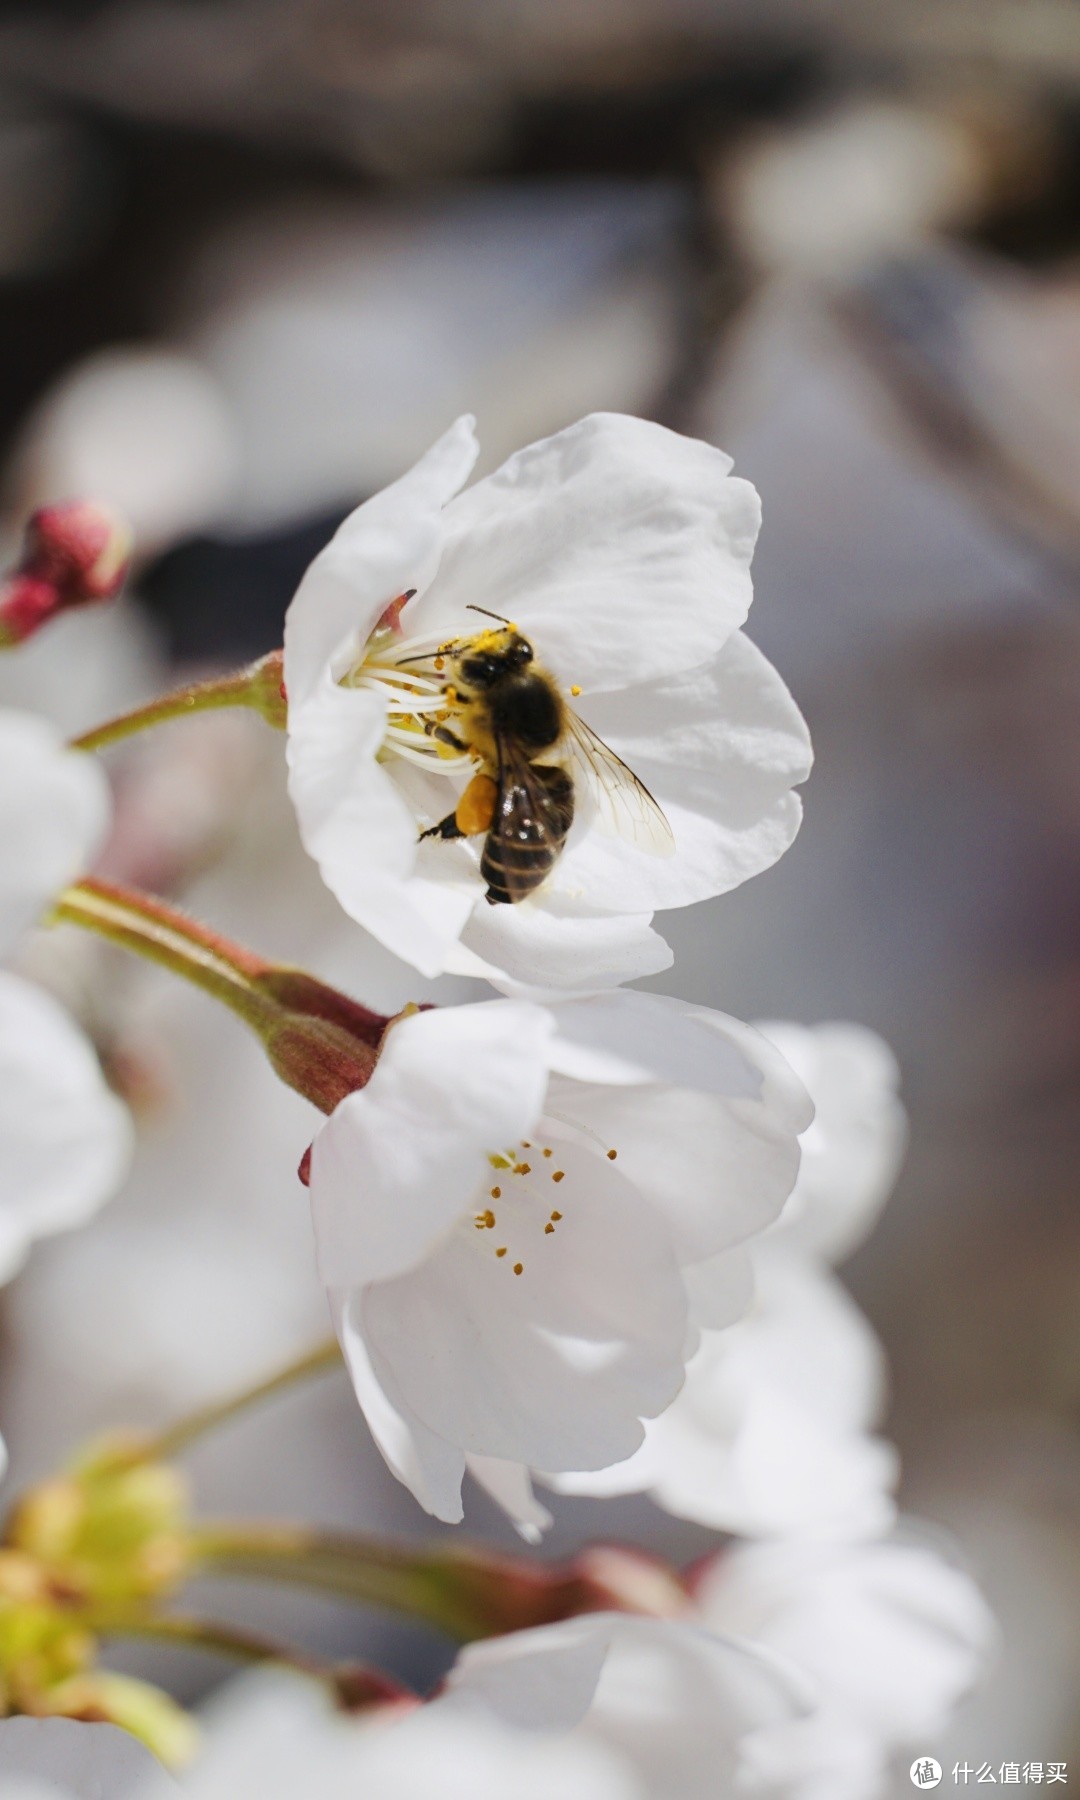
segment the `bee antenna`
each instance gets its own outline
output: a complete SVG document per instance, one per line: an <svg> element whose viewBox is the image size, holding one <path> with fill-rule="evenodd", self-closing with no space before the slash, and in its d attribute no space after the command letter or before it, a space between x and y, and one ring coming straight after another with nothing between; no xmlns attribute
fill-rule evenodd
<svg viewBox="0 0 1080 1800"><path fill-rule="evenodd" d="M490 610L475 604L470 603L466 605L466 610L472 610L491 618L513 629L513 622L501 615L499 615Z"/></svg>

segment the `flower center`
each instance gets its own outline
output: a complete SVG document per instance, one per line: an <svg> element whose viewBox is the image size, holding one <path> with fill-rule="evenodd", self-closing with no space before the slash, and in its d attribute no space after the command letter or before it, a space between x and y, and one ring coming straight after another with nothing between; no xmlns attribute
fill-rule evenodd
<svg viewBox="0 0 1080 1800"><path fill-rule="evenodd" d="M473 758L434 735L436 727L447 724L452 717L444 675L448 642L445 635L405 636L398 631L393 621L379 626L368 640L359 661L343 676L341 685L377 693L386 707L387 720L381 755L393 754L429 770L450 773L471 769Z"/></svg>
<svg viewBox="0 0 1080 1800"><path fill-rule="evenodd" d="M472 1230L485 1235L482 1247L519 1276L525 1272L525 1254L553 1236L574 1201L573 1190L563 1186L569 1174L560 1164L558 1146L538 1138L488 1154L494 1177L484 1197L488 1203L471 1217ZM597 1137L587 1127L573 1126L591 1138ZM606 1158L616 1160L617 1150L605 1148ZM556 1196L561 1204L552 1207L551 1201Z"/></svg>

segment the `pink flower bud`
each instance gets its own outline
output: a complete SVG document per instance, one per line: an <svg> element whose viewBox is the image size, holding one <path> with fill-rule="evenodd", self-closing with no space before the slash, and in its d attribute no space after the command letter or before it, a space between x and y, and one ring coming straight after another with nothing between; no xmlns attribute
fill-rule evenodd
<svg viewBox="0 0 1080 1800"><path fill-rule="evenodd" d="M130 561L132 538L126 523L108 507L92 501L73 501L39 509L27 523L21 562L0 587L0 641L8 645L23 642L59 611L113 597L122 585Z"/></svg>

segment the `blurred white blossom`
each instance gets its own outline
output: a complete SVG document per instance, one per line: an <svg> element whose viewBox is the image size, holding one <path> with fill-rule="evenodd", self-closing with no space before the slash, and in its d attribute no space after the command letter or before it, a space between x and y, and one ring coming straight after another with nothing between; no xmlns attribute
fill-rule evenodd
<svg viewBox="0 0 1080 1800"><path fill-rule="evenodd" d="M630 1770L597 1743L528 1734L491 1718L440 1705L350 1719L333 1711L327 1696L316 1684L290 1674L262 1672L229 1685L203 1714L206 1730L204 1751L178 1785L162 1774L137 1787L131 1800L160 1800L179 1792L198 1800L236 1800L247 1795L263 1800L357 1800L427 1800L435 1793L447 1800L547 1800L556 1793L570 1800L640 1800L641 1791Z"/></svg>
<svg viewBox="0 0 1080 1800"><path fill-rule="evenodd" d="M107 1088L98 1060L85 1037L54 999L18 976L0 970L0 1281L8 1280L21 1265L34 1239L82 1224L117 1187L130 1159L132 1132L128 1111ZM0 950L10 952L58 891L81 872L100 845L109 821L109 789L101 769L89 757L65 748L56 728L32 715L0 710Z"/></svg>
<svg viewBox="0 0 1080 1800"><path fill-rule="evenodd" d="M757 1735L783 1729L807 1710L808 1690L801 1677L782 1659L752 1643L718 1635L698 1624L600 1613L471 1645L461 1653L436 1708L491 1714L507 1724L542 1732L570 1733L569 1743L602 1743L629 1764L649 1800L710 1800L739 1788Z"/></svg>
<svg viewBox="0 0 1080 1800"><path fill-rule="evenodd" d="M875 1800L889 1791L890 1763L895 1752L931 1750L956 1705L983 1672L995 1642L995 1625L974 1581L930 1543L909 1534L866 1544L833 1546L797 1541L734 1547L715 1558L696 1582L695 1597L700 1617L711 1629L745 1635L802 1671L811 1683L815 1704L806 1718L786 1723L754 1740L754 1791L778 1800Z"/></svg>

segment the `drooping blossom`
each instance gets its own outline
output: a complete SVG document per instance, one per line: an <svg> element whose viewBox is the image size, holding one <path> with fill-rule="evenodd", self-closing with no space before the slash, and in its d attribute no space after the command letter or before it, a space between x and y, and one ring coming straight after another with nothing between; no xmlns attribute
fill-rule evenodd
<svg viewBox="0 0 1080 1800"><path fill-rule="evenodd" d="M460 419L407 475L354 512L309 569L288 611L285 636L290 785L304 843L346 912L427 976L447 970L535 988L589 991L663 969L671 955L651 924L652 914L725 892L775 862L799 828L800 804L792 790L808 773L811 751L804 723L778 675L741 631L751 601L750 560L758 526L758 496L716 449L639 419L597 414L522 452L462 494L477 451L470 419ZM453 810L475 764L428 733L451 702L443 645L485 625L470 605L512 620L583 718L650 789L673 832L673 854L653 855L604 827L609 809L592 799L578 769L575 821L564 851L537 892L516 904L488 904L479 868L480 837L419 842L419 834Z"/></svg>
<svg viewBox="0 0 1080 1800"><path fill-rule="evenodd" d="M831 1024L816 1028L770 1024L763 1029L806 1083L815 1104L815 1118L801 1139L802 1157L796 1186L780 1217L751 1247L755 1292L745 1317L728 1331L703 1330L682 1391L671 1407L646 1425L645 1440L637 1454L605 1470L557 1476L551 1484L565 1491L607 1495L647 1490L670 1513L750 1537L805 1533L837 1538L874 1536L893 1523L898 1460L894 1449L874 1434L885 1403L884 1358L871 1327L827 1265L826 1257L845 1253L870 1229L898 1169L905 1128L894 1058L878 1036L853 1025Z"/></svg>
<svg viewBox="0 0 1080 1800"><path fill-rule="evenodd" d="M511 999L413 1015L392 1026L370 1082L340 1103L311 1146L310 1187L319 1263L358 1396L388 1464L429 1511L449 1521L462 1517L461 1484L467 1465L527 1532L546 1522L529 1488L528 1470L601 1469L633 1454L644 1438L643 1421L671 1405L697 1344L697 1319L717 1330L739 1315L749 1290L745 1240L774 1221L796 1177L798 1136L811 1115L804 1089L767 1041L733 1019L673 1000L621 992L547 1007Z"/></svg>

